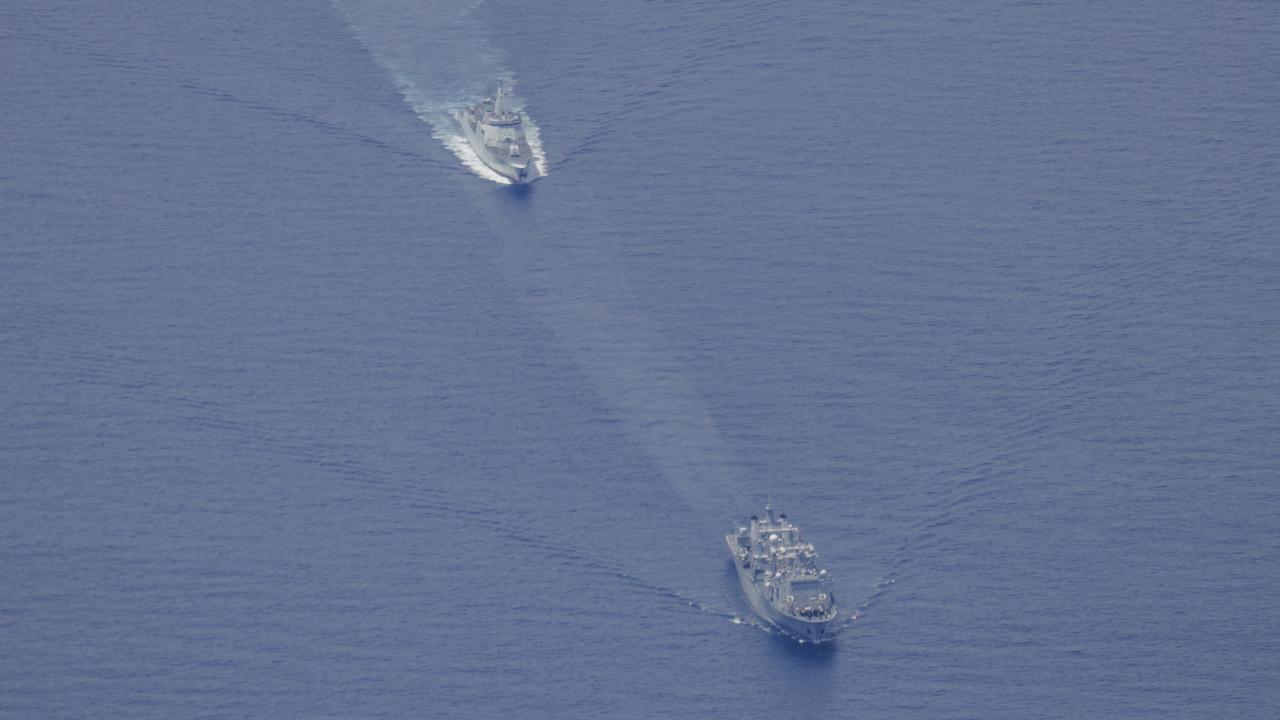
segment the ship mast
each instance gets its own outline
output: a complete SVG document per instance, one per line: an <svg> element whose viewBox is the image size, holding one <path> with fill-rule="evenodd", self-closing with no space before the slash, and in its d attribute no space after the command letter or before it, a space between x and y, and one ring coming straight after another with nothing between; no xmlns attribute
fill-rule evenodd
<svg viewBox="0 0 1280 720"><path fill-rule="evenodd" d="M505 101L509 94L509 90L501 85L499 85L494 102L494 114L501 118L508 114Z"/></svg>

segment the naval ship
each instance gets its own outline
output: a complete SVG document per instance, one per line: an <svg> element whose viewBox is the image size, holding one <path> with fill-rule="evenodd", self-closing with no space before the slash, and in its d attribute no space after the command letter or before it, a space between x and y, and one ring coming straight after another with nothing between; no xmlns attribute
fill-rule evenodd
<svg viewBox="0 0 1280 720"><path fill-rule="evenodd" d="M798 527L788 522L786 514L775 515L771 501L766 507L766 520L753 515L748 526L738 527L737 532L725 535L743 590L756 613L783 632L803 642L820 643L833 639L836 633L836 604L828 572L818 566L818 557L813 545L804 540Z"/></svg>
<svg viewBox="0 0 1280 720"><path fill-rule="evenodd" d="M457 111L456 116L470 145L485 165L516 184L529 183L541 176L525 134L522 114L510 106L510 91L500 85L494 97Z"/></svg>

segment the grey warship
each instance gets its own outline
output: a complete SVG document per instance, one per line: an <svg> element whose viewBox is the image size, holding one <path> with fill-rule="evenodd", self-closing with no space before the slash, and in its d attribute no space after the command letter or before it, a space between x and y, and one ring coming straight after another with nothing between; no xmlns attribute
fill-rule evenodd
<svg viewBox="0 0 1280 720"><path fill-rule="evenodd" d="M521 112L511 106L509 89L499 86L495 97L458 110L456 116L469 143L484 164L516 185L529 183L541 176L541 172L534 158L524 130L524 120Z"/></svg>
<svg viewBox="0 0 1280 720"><path fill-rule="evenodd" d="M771 624L802 642L817 644L832 640L836 634L835 620L837 612L833 589L827 571L819 566L817 554L813 546L804 540L798 527L788 522L785 514L775 515L771 501L766 507L766 520L753 515L748 526L739 527L736 532L725 535L743 590L755 612Z"/></svg>

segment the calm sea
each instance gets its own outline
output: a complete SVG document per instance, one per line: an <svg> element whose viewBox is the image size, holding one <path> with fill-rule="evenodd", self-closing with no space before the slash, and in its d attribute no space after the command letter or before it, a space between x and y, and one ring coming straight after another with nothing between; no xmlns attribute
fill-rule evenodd
<svg viewBox="0 0 1280 720"><path fill-rule="evenodd" d="M0 13L0 718L1097 718L1273 718L1280 703L1280 14L1274 2L838 2L367 0L183 3L16 0ZM803 647L762 629L741 598L720 537L771 498L807 532L833 575L847 624L835 646ZM527 190L497 184L468 156L449 111L490 93L499 78L513 85L539 138L548 175Z"/></svg>

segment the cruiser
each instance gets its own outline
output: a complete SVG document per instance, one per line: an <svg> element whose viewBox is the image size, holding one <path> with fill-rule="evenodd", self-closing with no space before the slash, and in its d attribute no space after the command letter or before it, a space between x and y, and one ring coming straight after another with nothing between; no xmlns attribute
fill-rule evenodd
<svg viewBox="0 0 1280 720"><path fill-rule="evenodd" d="M484 164L515 184L529 183L542 176L525 135L522 113L510 106L510 90L499 86L495 98L483 100L478 104L458 110L456 116L469 143Z"/></svg>
<svg viewBox="0 0 1280 720"><path fill-rule="evenodd" d="M786 514L775 515L771 501L766 507L767 518L762 520L752 515L749 525L725 536L744 592L755 612L785 633L803 642L820 643L833 639L836 633L835 620L837 613L833 591L827 571L819 567L814 547L802 538L799 528L788 522Z"/></svg>

